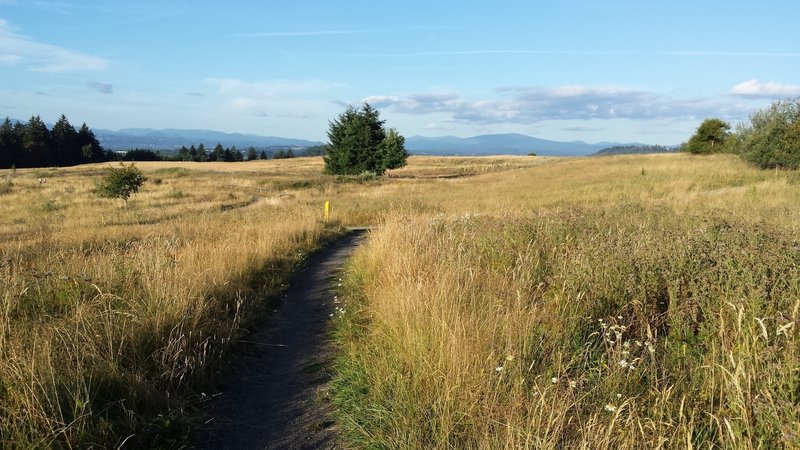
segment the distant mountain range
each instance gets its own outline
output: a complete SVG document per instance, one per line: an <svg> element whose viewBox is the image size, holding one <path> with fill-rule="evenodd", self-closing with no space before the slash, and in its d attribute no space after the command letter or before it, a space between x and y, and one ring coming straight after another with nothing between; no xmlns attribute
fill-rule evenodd
<svg viewBox="0 0 800 450"><path fill-rule="evenodd" d="M214 147L218 143L227 148L234 146L242 150L252 146L259 149L264 148L284 147L291 148L302 148L321 145L321 142L298 139L237 133L226 133L208 130L180 129L166 129L160 130L144 128L130 128L116 131L99 129L93 130L96 136L104 148L112 150L126 150L135 148L157 150L176 150L183 146L198 145L202 143L208 148Z"/></svg>
<svg viewBox="0 0 800 450"><path fill-rule="evenodd" d="M634 153L665 148L635 143L602 142L593 144L580 141L564 142L541 139L522 134L511 133L482 135L466 138L450 136L436 137L413 136L406 139L406 147L410 153L421 155L496 155L500 154L521 155L532 153L544 156L576 156L598 154ZM94 133L104 148L111 150L145 149L175 151L182 146L198 145L202 142L208 149L219 143L225 148L235 146L242 151L252 146L258 149L277 148L290 148L299 149L325 144L318 141L237 133L228 133L199 129L169 129L129 128L115 131L102 129L93 129Z"/></svg>
<svg viewBox="0 0 800 450"><path fill-rule="evenodd" d="M523 155L531 153L549 156L569 156L588 155L608 147L621 144L607 142L591 144L582 141L564 142L541 139L521 134L492 134L463 138L450 136L440 137L432 137L414 136L406 139L406 147L411 153L418 154L453 155L495 155L500 154Z"/></svg>

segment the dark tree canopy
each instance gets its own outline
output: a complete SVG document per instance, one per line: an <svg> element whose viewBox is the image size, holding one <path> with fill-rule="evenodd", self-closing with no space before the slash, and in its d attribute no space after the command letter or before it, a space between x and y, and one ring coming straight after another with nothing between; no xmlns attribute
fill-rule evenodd
<svg viewBox="0 0 800 450"><path fill-rule="evenodd" d="M93 133L84 123L78 132L70 123L63 114L50 131L40 116L34 116L26 123L13 123L7 117L0 126L0 168L23 167L70 166L84 163L105 161L111 156L104 151Z"/></svg>
<svg viewBox="0 0 800 450"><path fill-rule="evenodd" d="M404 146L404 138L393 129L387 131L378 111L366 103L360 108L349 107L330 123L328 134L329 141L324 158L327 172L334 174L354 175L369 172L382 175L386 170L401 167L405 164L408 155Z"/></svg>

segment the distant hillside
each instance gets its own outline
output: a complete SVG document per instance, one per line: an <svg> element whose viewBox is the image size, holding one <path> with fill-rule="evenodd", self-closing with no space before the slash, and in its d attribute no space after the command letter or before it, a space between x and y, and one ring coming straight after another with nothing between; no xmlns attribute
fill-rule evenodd
<svg viewBox="0 0 800 450"><path fill-rule="evenodd" d="M677 148L657 145L652 146L648 145L618 145L602 149L593 154L593 156L624 155L622 154L642 154L665 153L673 153L677 151Z"/></svg>
<svg viewBox="0 0 800 450"><path fill-rule="evenodd" d="M218 143L226 147L236 146L240 149L245 149L249 147L264 148L286 147L291 148L302 148L321 145L320 142L271 136L264 136L236 133L226 133L207 130L177 129L166 129L162 130L150 129L131 128L116 131L108 130L96 130L95 134L103 147L112 150L123 150L135 148L158 150L175 150L183 146L199 145L201 143L212 147Z"/></svg>
<svg viewBox="0 0 800 450"><path fill-rule="evenodd" d="M562 156L588 155L615 143L589 144L581 141L567 142L551 141L520 134L493 134L462 138L452 136L432 137L414 136L406 139L406 148L414 154L453 155L492 155L503 154L524 155L530 153L536 153L537 155Z"/></svg>

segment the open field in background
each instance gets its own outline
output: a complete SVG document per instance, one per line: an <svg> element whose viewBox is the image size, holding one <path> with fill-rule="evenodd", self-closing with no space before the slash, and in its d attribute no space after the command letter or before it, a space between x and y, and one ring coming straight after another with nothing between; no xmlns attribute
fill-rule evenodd
<svg viewBox="0 0 800 450"><path fill-rule="evenodd" d="M234 341L263 311L264 299L274 297L301 256L349 225L375 225L369 245L358 254L348 272L345 311L338 320L338 339L344 355L338 364L337 395L343 427L354 444L392 448L637 447L718 445L731 448L800 446L800 341L797 337L799 275L800 177L796 172L757 171L731 156L656 155L573 159L518 157L480 158L411 157L408 166L376 181L323 176L321 157L239 163L137 163L150 179L126 209L121 202L98 198L90 192L106 165L0 172L0 438L15 445L76 447L185 442L186 423ZM332 224L321 223L323 201L332 201Z"/></svg>

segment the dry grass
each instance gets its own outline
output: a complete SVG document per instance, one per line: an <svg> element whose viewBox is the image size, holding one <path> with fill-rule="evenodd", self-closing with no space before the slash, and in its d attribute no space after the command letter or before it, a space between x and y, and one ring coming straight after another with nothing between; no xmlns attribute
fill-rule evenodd
<svg viewBox="0 0 800 450"><path fill-rule="evenodd" d="M0 439L5 447L116 447L123 442L135 446L184 444L192 408L203 399L203 390L225 360L231 342L242 335L251 318L260 316L266 300L276 296L296 263L322 241L341 231L341 225L368 223L384 205L384 182L324 176L322 158L298 158L288 160L239 163L139 163L149 180L126 208L122 202L98 198L92 191L108 164L88 165L70 169L0 170L0 312ZM332 223L322 224L322 204L327 199L333 203ZM505 164L494 164L501 171Z"/></svg>
<svg viewBox="0 0 800 450"><path fill-rule="evenodd" d="M280 289L293 265L325 238L337 232L337 225L323 226L316 201L302 192L274 186L291 177L271 163L220 165L193 165L140 164L150 180L127 208L118 201L100 199L90 193L104 166L85 166L72 169L15 171L11 191L3 196L3 212L0 216L0 288L3 312L0 339L0 431L5 447L61 447L116 446L124 441L135 446L165 445L185 441L184 407L202 399L201 391L222 360L231 339L242 336L241 326ZM283 165L297 174L306 173L305 160ZM310 170L317 172L320 165L314 162ZM39 184L39 177L47 177L47 184Z"/></svg>
<svg viewBox="0 0 800 450"><path fill-rule="evenodd" d="M97 198L91 191L105 165L0 172L0 328L0 437L6 447L91 447L180 445L186 442L187 420L237 339L277 292L301 256L347 225L377 225L368 246L357 257L346 279L348 304L338 320L343 356L336 388L343 421L354 446L401 448L661 448L690 447L768 448L797 446L800 423L797 321L800 278L797 273L800 178L796 172L757 171L728 156L657 155L601 158L411 158L411 165L377 181L323 175L321 157L239 163L139 163L149 180L129 205ZM331 200L333 223L321 224L323 201Z"/></svg>
<svg viewBox="0 0 800 450"><path fill-rule="evenodd" d="M350 268L338 333L344 352L339 364L337 398L353 445L371 448L793 448L800 445L800 340L795 329L800 318L800 287L797 202L800 189L796 172L759 172L730 157L694 158L683 154L555 161L551 164L513 172L492 174L408 192L423 207L387 214Z"/></svg>

